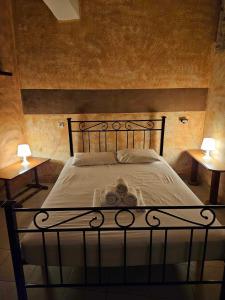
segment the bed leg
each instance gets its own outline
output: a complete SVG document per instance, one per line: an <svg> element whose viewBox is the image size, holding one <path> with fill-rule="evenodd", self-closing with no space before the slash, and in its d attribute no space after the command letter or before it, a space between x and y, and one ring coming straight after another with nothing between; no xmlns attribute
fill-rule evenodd
<svg viewBox="0 0 225 300"><path fill-rule="evenodd" d="M12 260L13 267L16 284L18 300L28 300L25 280L23 266L20 247L19 236L16 230L17 229L17 225L16 214L13 208L14 208L15 204L17 204L13 201L7 201L4 208L5 210L5 214L8 233L10 247Z"/></svg>

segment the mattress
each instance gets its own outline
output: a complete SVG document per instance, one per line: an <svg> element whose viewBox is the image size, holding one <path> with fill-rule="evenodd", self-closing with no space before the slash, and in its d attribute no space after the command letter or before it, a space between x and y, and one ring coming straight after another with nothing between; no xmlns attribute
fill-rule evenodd
<svg viewBox="0 0 225 300"><path fill-rule="evenodd" d="M161 156L159 161L143 164L123 164L77 167L72 165L73 158L68 159L56 183L43 204L41 208L92 207L94 190L97 188L101 189L115 182L118 177L123 177L131 185L140 188L146 206L166 206L203 205L201 202L167 163ZM74 232L70 231L60 233L60 241L62 264L66 266L84 266L84 248L82 228L88 227L91 219L96 216L96 226L101 220L101 216L96 213L91 213L62 224L60 228L78 228L82 230ZM132 210L135 216L134 227L146 227L146 230L130 230L126 232L126 264L132 266L149 264L150 231L145 219L147 211ZM101 266L122 266L124 261L124 232L114 230L100 232L101 248ZM167 240L166 263L171 264L188 261L189 252L190 230L184 229L168 231ZM154 225L158 220L153 218L154 214L160 219L160 226L191 226L192 224L177 218L173 215L198 223L208 222L212 216L208 213L209 220L203 218L200 214L201 209L182 209L178 210L170 209L165 211L172 215L151 212L148 217L148 222ZM44 263L43 243L41 233L28 233L22 238L21 247L24 260L29 264L40 265ZM208 241L206 255L206 260L219 260L224 258L224 230L210 229L208 235ZM99 262L98 232L86 232L86 262L88 266L97 266ZM164 250L165 230L153 230L152 241L152 253L151 264L162 264L164 257ZM48 265L58 265L59 257L57 243L57 234L46 232L45 236L47 260ZM191 260L202 260L205 233L205 229L194 230ZM49 218L42 224L50 226L73 217L85 212L61 211L59 212L49 212ZM113 227L118 228L115 222L115 211L108 211L104 213L104 223L101 228ZM118 217L119 224L129 224L132 220L131 214L123 212ZM40 214L37 218L37 223L41 224L44 216ZM220 225L217 219L213 225ZM34 228L33 222L29 228Z"/></svg>

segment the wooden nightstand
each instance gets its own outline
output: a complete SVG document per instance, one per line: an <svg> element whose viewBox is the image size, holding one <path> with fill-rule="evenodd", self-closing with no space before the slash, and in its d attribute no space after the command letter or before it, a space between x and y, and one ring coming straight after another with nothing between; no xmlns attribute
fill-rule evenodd
<svg viewBox="0 0 225 300"><path fill-rule="evenodd" d="M38 167L49 161L51 159L41 158L31 157L27 160L29 161L29 165L25 166L22 166L21 162L17 162L5 168L1 169L0 170L0 180L4 180L6 193L7 201L11 201L15 199L24 192L31 188L36 188L39 190L44 189L48 189L48 187L40 184L39 182L38 173ZM28 184L26 189L22 192L21 192L16 195L12 196L11 190L10 187L10 181L13 180L18 177L32 170L32 172L33 170L35 183L29 184ZM22 200L16 203L20 204L26 200Z"/></svg>
<svg viewBox="0 0 225 300"><path fill-rule="evenodd" d="M204 157L205 153L201 150L188 150L187 153L191 156L192 160L192 164L190 180L189 183L192 185L198 185L198 168L199 164L200 164L207 169L207 170L212 171L210 194L209 202L212 204L217 204L219 185L220 178L220 174L225 171L225 163L223 163L213 158L208 159L210 160L204 159Z"/></svg>

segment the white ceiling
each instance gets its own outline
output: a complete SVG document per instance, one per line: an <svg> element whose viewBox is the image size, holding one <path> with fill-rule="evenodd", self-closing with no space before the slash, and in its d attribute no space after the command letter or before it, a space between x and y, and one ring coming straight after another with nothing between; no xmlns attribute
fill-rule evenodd
<svg viewBox="0 0 225 300"><path fill-rule="evenodd" d="M46 4L58 21L69 21L76 20L80 19L79 6L79 0L43 0L45 4Z"/></svg>

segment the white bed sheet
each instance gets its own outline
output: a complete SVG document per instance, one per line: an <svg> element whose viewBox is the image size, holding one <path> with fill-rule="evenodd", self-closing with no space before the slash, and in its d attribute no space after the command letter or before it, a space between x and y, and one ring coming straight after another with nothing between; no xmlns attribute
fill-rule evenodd
<svg viewBox="0 0 225 300"><path fill-rule="evenodd" d="M164 205L203 205L200 201L166 162L162 157L160 161L147 164L123 164L83 167L76 167L72 165L72 158L70 158L65 165L57 181L42 207L46 208L77 207L92 207L94 189L110 185L119 177L125 178L128 183L141 189L145 204L153 206ZM127 232L127 265L146 265L149 261L149 230ZM106 266L119 266L123 264L123 234L119 232L101 232L101 265ZM83 237L82 232L65 232L60 235L62 260L62 265L75 265L82 266L84 261L83 252ZM190 233L188 230L168 231L167 263L176 263L186 261L188 257ZM41 234L26 234L22 241L22 250L25 261L30 264L43 264L44 258L43 256ZM208 239L207 260L223 259L224 253L224 230L210 230ZM87 265L92 266L98 265L98 244L96 232L90 232L86 234ZM162 263L164 251L163 245L164 241L164 231L158 232L154 231L153 238L152 263ZM46 233L47 260L49 265L58 265L57 243L56 234ZM200 230L194 233L192 260L200 260L202 256L202 247L206 231ZM50 214L50 218L44 224L51 225L74 216L74 212L55 212ZM204 219L200 216L200 210L183 210L177 214L191 220L202 223ZM183 221L164 215L160 214L161 225L170 226L184 225ZM86 216L62 225L66 227L76 226L81 227L87 225L92 216ZM135 226L146 226L145 213L135 212ZM108 212L105 216L104 226L116 226L112 214ZM130 220L128 216L122 216L121 223ZM176 214L175 210L169 212Z"/></svg>

